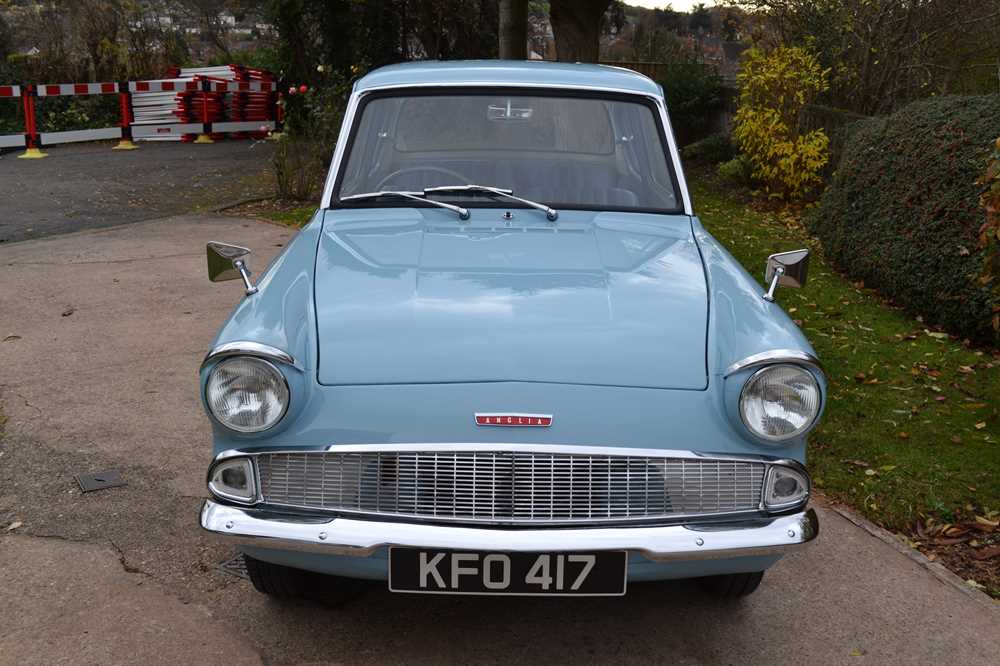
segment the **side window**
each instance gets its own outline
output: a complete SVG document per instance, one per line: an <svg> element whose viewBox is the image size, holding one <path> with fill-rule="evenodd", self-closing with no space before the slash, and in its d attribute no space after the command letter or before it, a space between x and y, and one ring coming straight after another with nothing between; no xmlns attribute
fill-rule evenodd
<svg viewBox="0 0 1000 666"><path fill-rule="evenodd" d="M402 98L387 98L368 104L362 116L360 124L356 132L345 171L341 191L353 194L366 190L370 177L384 168L387 150L391 149L393 133Z"/></svg>
<svg viewBox="0 0 1000 666"><path fill-rule="evenodd" d="M625 161L644 183L648 192L656 198L663 200L663 207L676 207L677 201L668 164L670 157L666 152L666 147L661 140L656 120L651 109L643 104L613 104L614 122Z"/></svg>

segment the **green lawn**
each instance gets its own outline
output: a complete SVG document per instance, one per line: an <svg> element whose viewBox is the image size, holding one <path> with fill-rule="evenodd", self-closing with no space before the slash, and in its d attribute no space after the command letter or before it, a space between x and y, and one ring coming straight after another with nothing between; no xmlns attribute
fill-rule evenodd
<svg viewBox="0 0 1000 666"><path fill-rule="evenodd" d="M826 263L817 243L809 237L793 215L760 211L714 177L696 171L691 176L693 201L703 223L753 275L762 274L767 254L807 246L813 249L809 282L802 290L778 289L778 300L812 342L828 373L830 399L822 422L810 438L809 464L816 486L832 498L842 500L889 529L904 531L928 516L951 522L1000 510L1000 357L995 350L977 350L932 329L880 299L875 293L841 276Z"/></svg>
<svg viewBox="0 0 1000 666"><path fill-rule="evenodd" d="M269 208L261 207L254 210L254 214L269 220L290 226L298 229L305 226L316 212L317 204L313 203L309 203L301 206L294 206L290 207L286 206L273 209Z"/></svg>
<svg viewBox="0 0 1000 666"><path fill-rule="evenodd" d="M311 220L317 208L316 203L281 211L262 211L261 215L268 219L297 228L301 228Z"/></svg>

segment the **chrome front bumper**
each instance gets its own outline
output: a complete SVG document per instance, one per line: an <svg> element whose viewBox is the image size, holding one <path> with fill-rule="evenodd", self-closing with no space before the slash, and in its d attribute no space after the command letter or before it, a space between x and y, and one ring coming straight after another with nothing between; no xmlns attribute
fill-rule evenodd
<svg viewBox="0 0 1000 666"><path fill-rule="evenodd" d="M337 518L293 516L225 505L207 499L201 513L201 525L205 530L231 539L238 543L262 548L365 557L386 546L396 546L451 550L540 552L618 550L634 551L653 561L680 561L783 554L814 539L819 531L817 516L813 510L761 520L743 520L738 522L639 527L505 529L375 521L341 517Z"/></svg>

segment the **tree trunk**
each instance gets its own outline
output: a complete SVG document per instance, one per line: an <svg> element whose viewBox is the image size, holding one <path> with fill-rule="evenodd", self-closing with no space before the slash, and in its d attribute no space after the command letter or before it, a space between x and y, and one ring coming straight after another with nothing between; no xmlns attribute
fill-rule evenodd
<svg viewBox="0 0 1000 666"><path fill-rule="evenodd" d="M527 0L499 0L499 59L524 60L528 59L527 42L527 16L528 4Z"/></svg>
<svg viewBox="0 0 1000 666"><path fill-rule="evenodd" d="M599 58L599 44L601 20L612 0L550 0L550 21L555 39L557 60L573 62L597 62Z"/></svg>

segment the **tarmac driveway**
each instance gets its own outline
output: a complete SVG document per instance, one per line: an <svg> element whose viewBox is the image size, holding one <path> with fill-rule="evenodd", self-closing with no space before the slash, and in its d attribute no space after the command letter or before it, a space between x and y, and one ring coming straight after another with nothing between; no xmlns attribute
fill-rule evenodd
<svg viewBox="0 0 1000 666"><path fill-rule="evenodd" d="M0 246L0 400L8 418L0 454L0 663L125 662L251 663L607 661L702 663L1000 663L1000 608L830 510L820 507L821 534L813 546L786 558L767 575L759 592L743 602L726 603L706 598L689 582L633 585L626 598L561 600L391 595L379 584L345 607L333 609L310 603L277 603L254 592L248 582L216 569L234 551L202 534L196 523L209 449L209 428L198 402L197 369L215 331L241 294L238 283L210 284L205 277L204 243L209 239L236 242L255 249L250 265L259 268L290 239L290 229L254 221L206 216L187 216ZM72 475L109 469L121 471L128 486L81 495Z"/></svg>
<svg viewBox="0 0 1000 666"><path fill-rule="evenodd" d="M49 156L41 160L18 160L15 153L0 155L0 244L163 217L195 210L208 210L245 198L270 194L271 183L264 175L273 144L266 141L223 141L210 145L196 145L178 142L141 142L136 151L112 151L113 141L60 145L45 149Z"/></svg>

